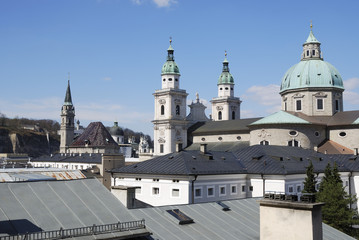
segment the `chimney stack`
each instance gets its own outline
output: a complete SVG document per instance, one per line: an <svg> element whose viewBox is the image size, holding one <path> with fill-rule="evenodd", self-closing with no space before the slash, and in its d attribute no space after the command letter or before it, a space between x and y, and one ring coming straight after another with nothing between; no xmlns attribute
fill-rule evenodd
<svg viewBox="0 0 359 240"><path fill-rule="evenodd" d="M207 144L202 143L201 145L200 143L200 151L202 154L206 154L207 152Z"/></svg>
<svg viewBox="0 0 359 240"><path fill-rule="evenodd" d="M273 200L264 199L259 201L260 207L260 240L270 240L275 239L279 240L294 239L323 240L322 221L322 217L321 208L325 203L315 203L293 202Z"/></svg>

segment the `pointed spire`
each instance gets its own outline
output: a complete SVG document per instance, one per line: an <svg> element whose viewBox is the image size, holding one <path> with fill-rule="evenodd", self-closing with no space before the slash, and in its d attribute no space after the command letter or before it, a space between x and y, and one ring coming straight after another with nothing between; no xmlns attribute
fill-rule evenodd
<svg viewBox="0 0 359 240"><path fill-rule="evenodd" d="M229 69L228 65L229 63L227 59L227 52L225 49L225 58L223 62L223 67L222 72L229 72Z"/></svg>
<svg viewBox="0 0 359 240"><path fill-rule="evenodd" d="M72 100L70 86L70 80L68 80L68 84L65 97L64 104L64 105L68 105L72 106L73 105Z"/></svg>
<svg viewBox="0 0 359 240"><path fill-rule="evenodd" d="M320 43L315 37L312 30L313 27L312 22L311 20L310 27L310 33L305 43L303 44L312 43Z"/></svg>

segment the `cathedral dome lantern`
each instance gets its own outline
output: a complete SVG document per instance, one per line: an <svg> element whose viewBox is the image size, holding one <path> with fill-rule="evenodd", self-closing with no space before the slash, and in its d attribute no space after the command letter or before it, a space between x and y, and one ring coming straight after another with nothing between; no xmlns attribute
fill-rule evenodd
<svg viewBox="0 0 359 240"><path fill-rule="evenodd" d="M311 29L308 37L303 46L303 51L301 57L301 61L290 68L283 77L280 88L280 93L282 97L282 110L287 111L297 111L302 112L308 115L331 115L338 111L342 111L342 93L344 90L343 81L337 69L329 63L323 60L320 47L321 43L316 38L313 33L311 23Z"/></svg>
<svg viewBox="0 0 359 240"><path fill-rule="evenodd" d="M218 80L218 85L223 84L230 84L234 85L234 79L229 70L229 63L227 59L227 53L225 53L225 58L223 62L223 67L222 72Z"/></svg>
<svg viewBox="0 0 359 240"><path fill-rule="evenodd" d="M177 89L179 88L179 84L180 74L179 69L175 61L174 60L174 50L172 46L172 40L170 37L170 45L168 49L167 50L168 54L167 56L167 60L164 64L162 68L161 74L162 78L162 89L173 88Z"/></svg>

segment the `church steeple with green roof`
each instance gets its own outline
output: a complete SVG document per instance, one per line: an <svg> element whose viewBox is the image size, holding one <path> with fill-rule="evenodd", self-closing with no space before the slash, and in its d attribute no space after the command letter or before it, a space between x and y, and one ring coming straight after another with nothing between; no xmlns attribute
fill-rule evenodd
<svg viewBox="0 0 359 240"><path fill-rule="evenodd" d="M309 35L307 39L304 43L303 46L303 50L301 58L301 60L307 60L316 59L323 60L321 51L320 47L321 43L317 40L313 33L312 29L313 27L312 22L310 25L310 31Z"/></svg>
<svg viewBox="0 0 359 240"><path fill-rule="evenodd" d="M227 59L227 52L225 52L225 58L223 62L223 65L222 72L218 80L218 85L223 84L230 84L234 85L234 79L232 75L230 74L229 67L229 63Z"/></svg>
<svg viewBox="0 0 359 240"><path fill-rule="evenodd" d="M68 80L68 83L65 98L64 103L61 109L61 115L60 136L60 152L65 154L67 150L73 141L74 135L74 126L75 120L74 122L75 114L75 109L73 105L72 100L70 86L70 80Z"/></svg>

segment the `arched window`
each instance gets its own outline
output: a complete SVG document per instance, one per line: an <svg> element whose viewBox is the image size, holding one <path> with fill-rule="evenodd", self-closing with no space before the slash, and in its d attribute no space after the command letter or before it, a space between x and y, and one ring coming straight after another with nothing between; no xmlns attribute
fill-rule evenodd
<svg viewBox="0 0 359 240"><path fill-rule="evenodd" d="M232 120L236 119L235 118L235 111L232 111Z"/></svg>
<svg viewBox="0 0 359 240"><path fill-rule="evenodd" d="M264 140L260 142L260 145L269 145L269 141Z"/></svg>
<svg viewBox="0 0 359 240"><path fill-rule="evenodd" d="M298 141L293 139L293 140L288 141L288 146L297 147L299 147L299 142Z"/></svg>
<svg viewBox="0 0 359 240"><path fill-rule="evenodd" d="M218 120L222 120L222 112L220 110L218 113Z"/></svg>
<svg viewBox="0 0 359 240"><path fill-rule="evenodd" d="M164 105L161 105L161 115L164 115L165 110Z"/></svg>
<svg viewBox="0 0 359 240"><path fill-rule="evenodd" d="M178 105L176 105L176 115L180 115L180 106Z"/></svg>
<svg viewBox="0 0 359 240"><path fill-rule="evenodd" d="M312 50L312 56L315 56L315 50Z"/></svg>

